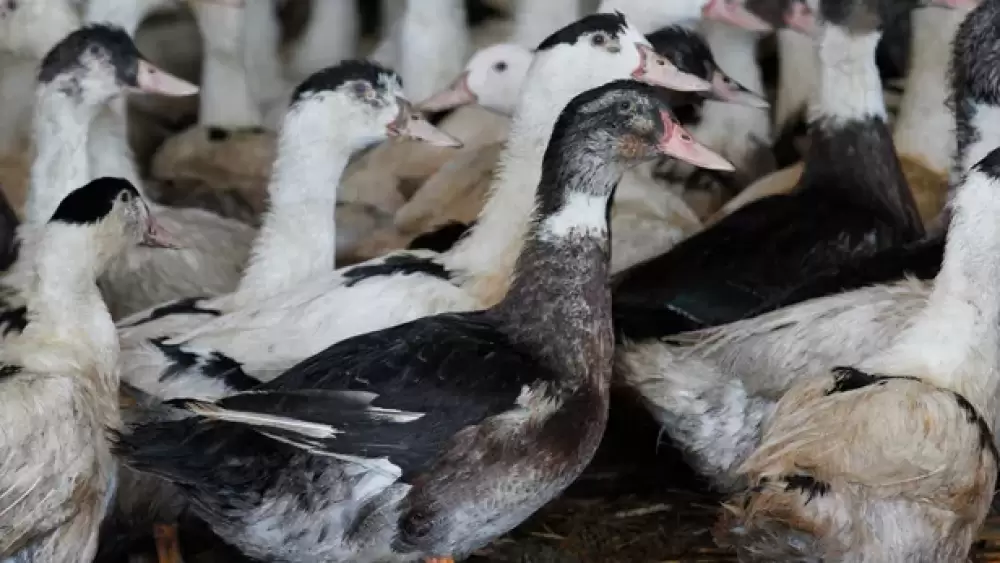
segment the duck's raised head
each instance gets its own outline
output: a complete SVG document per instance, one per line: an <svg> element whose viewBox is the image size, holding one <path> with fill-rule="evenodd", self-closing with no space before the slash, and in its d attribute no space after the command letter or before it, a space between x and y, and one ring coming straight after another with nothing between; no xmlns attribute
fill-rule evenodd
<svg viewBox="0 0 1000 563"><path fill-rule="evenodd" d="M349 138L357 150L390 137L414 138L439 146L461 147L462 142L439 130L426 121L405 97L400 77L395 72L370 61L349 60L316 72L300 84L294 92L286 119L286 129L290 120L305 120L308 127L296 127L296 134L304 135L312 129L322 135L334 133L343 138Z"/></svg>
<svg viewBox="0 0 1000 563"><path fill-rule="evenodd" d="M589 82L583 89L589 88L614 79L631 77L637 80L679 91L710 91L712 86L709 82L694 75L682 72L666 58L656 53L646 38L620 12L591 14L558 30L540 43L536 50L532 68L542 63L545 68L544 72L535 74L534 78L540 80L576 82L575 78ZM558 72L558 76L552 76L549 72Z"/></svg>
<svg viewBox="0 0 1000 563"><path fill-rule="evenodd" d="M711 83L712 89L708 97L715 100L761 108L769 108L767 100L749 90L733 79L718 66L708 45L697 32L679 25L665 27L647 35L647 39L659 54L666 57L682 72L694 75Z"/></svg>
<svg viewBox="0 0 1000 563"><path fill-rule="evenodd" d="M87 229L100 249L107 256L113 256L129 245L141 245L153 247L177 248L171 236L162 229L152 215L147 205L135 187L127 179L104 177L92 181L72 192L63 199L49 221L49 225L74 229Z"/></svg>
<svg viewBox="0 0 1000 563"><path fill-rule="evenodd" d="M43 58L38 75L40 86L52 87L82 103L101 104L127 90L175 96L184 96L198 93L198 87L159 69L143 57L128 34L121 27L105 24L93 24L75 30L60 41Z"/></svg>
<svg viewBox="0 0 1000 563"><path fill-rule="evenodd" d="M419 108L425 111L436 112L474 103L504 115L512 115L532 60L533 55L531 51L517 44L505 43L494 45L481 49L470 58L463 72L445 89L420 103Z"/></svg>
<svg viewBox="0 0 1000 563"><path fill-rule="evenodd" d="M681 126L671 110L667 93L657 87L631 80L618 80L578 95L564 108L553 130L546 154L546 168L549 173L560 168L578 171L588 163L615 163L618 172L657 157L666 156L680 159L699 167L727 171L733 170L733 165L710 149L699 143ZM577 164L562 167L553 163L569 163L573 161ZM572 182L560 182L560 185L572 185Z"/></svg>

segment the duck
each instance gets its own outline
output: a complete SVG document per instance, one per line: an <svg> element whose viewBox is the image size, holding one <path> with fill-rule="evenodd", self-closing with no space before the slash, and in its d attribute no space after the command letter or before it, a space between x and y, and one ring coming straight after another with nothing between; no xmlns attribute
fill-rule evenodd
<svg viewBox="0 0 1000 563"><path fill-rule="evenodd" d="M159 227L136 189L121 178L98 178L66 195L43 227L24 240L25 249L0 281L5 299L22 301L25 311L20 325L7 327L0 353L0 393L5 431L0 440L6 467L0 483L5 508L0 519L0 558L6 561L40 562L44 561L91 562L97 547L98 530L115 488L116 466L106 432L121 424L117 399L117 337L113 323L96 284L97 275L110 259L131 243L161 247L172 245L168 234Z"/></svg>
<svg viewBox="0 0 1000 563"><path fill-rule="evenodd" d="M959 24L979 2L971 0L950 3L934 2L921 4L914 9L908 18L912 28L912 47L909 51L909 67L893 130L893 138L909 185L926 229L938 231L941 227L941 217L950 180L950 166L955 144L951 113L946 106L948 82L946 74L949 61L949 45ZM772 177L766 177L728 202L710 222L715 221L754 200L789 190L801 175L802 167L801 163L783 169Z"/></svg>
<svg viewBox="0 0 1000 563"><path fill-rule="evenodd" d="M480 311L434 315L337 343L258 388L213 402L185 399L171 402L190 414L185 420L137 424L118 437L118 452L130 467L170 480L194 501L190 507L226 542L252 558L292 561L452 561L465 557L520 523L569 486L596 452L606 421L613 345L608 280L610 250L608 212L611 197L626 167L657 155L693 150L657 87L619 79L574 97L558 116L546 149L530 227L507 294L497 305ZM403 432L410 437L404 450L395 445ZM294 497L307 502L286 503L282 499Z"/></svg>
<svg viewBox="0 0 1000 563"><path fill-rule="evenodd" d="M878 71L873 62L881 26L876 2L857 2L837 11L835 0L828 0L821 8L841 17L862 16L868 27L858 27L856 20L824 19L818 41L821 60L821 90L812 109L811 143L806 172L794 193L769 197L753 203L678 244L668 252L615 276L616 327L621 337L634 342L731 322L752 313L757 306L802 281L835 265L924 237L925 231L897 159L888 127ZM843 165L845 158L854 164L850 168Z"/></svg>
<svg viewBox="0 0 1000 563"><path fill-rule="evenodd" d="M620 11L638 19L638 28L642 33L647 34L660 28L677 23L692 22L701 18L716 21L740 28L756 31L771 31L772 25L748 9L745 1L699 0L695 3L698 13L691 13L692 2L660 2L656 0L601 0L597 12L609 12Z"/></svg>
<svg viewBox="0 0 1000 563"><path fill-rule="evenodd" d="M631 343L619 355L619 372L700 472L720 489L730 490L740 482L735 470L760 441L761 425L778 400L799 382L826 375L833 363L858 364L887 348L927 305L932 289L931 280L940 273L946 245L945 236L936 235L885 249L860 259L845 262L793 286L760 305L750 318L665 339ZM1000 37L991 26L1000 23L1000 1L981 2L959 26L952 51L950 107L955 111L955 128L959 133L955 163L971 163L966 151L987 155L989 143L1000 146L995 120L989 115L1000 86L980 63L984 54L1000 46Z"/></svg>
<svg viewBox="0 0 1000 563"><path fill-rule="evenodd" d="M732 496L729 512L720 519L718 539L735 545L743 560L758 561L795 558L966 561L975 535L988 513L1000 465L993 432L1000 381L996 308L993 287L1000 264L993 258L1000 246L994 222L1000 203L1000 149L995 149L969 170L952 198L953 216L947 235L944 263L925 304L891 344L858 364L833 367L827 375L798 381L778 402L763 431L761 442L737 471L747 477L749 488Z"/></svg>
<svg viewBox="0 0 1000 563"><path fill-rule="evenodd" d="M279 148L269 188L270 208L265 215L243 274L234 292L209 299L187 299L158 305L145 313L151 316L162 315L157 323L143 322L142 318L119 323L123 338L134 338L136 330L159 336L165 329L174 332L188 330L209 319L282 293L335 268L337 230L335 210L338 186L349 158L373 144L392 138L409 138L445 146L460 146L460 142L430 125L405 97L399 75L373 62L350 60L319 71L301 83L293 95L279 138Z"/></svg>
<svg viewBox="0 0 1000 563"><path fill-rule="evenodd" d="M142 323L164 323L169 310L143 317L135 332L144 336L135 340L122 333L124 380L147 393L162 398L184 397L184 389L233 387L218 377L238 363L243 373L260 380L272 379L290 366L345 338L441 312L474 310L490 307L503 297L524 236L540 169L541 147L558 114L552 104L567 103L573 96L614 79L631 77L659 85L673 84L675 76L690 80L656 54L622 14L592 14L558 31L541 43L535 54L501 162L501 171L475 227L460 243L444 254L422 251L400 251L312 279L296 289L221 316L182 334L163 333L155 346ZM693 152L676 155L705 167L725 170L731 165L710 151L693 149L702 146L684 132Z"/></svg>

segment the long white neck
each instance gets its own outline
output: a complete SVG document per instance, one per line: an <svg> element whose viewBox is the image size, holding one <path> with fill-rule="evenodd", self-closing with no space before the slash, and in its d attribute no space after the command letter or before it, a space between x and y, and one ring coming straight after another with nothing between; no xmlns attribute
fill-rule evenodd
<svg viewBox="0 0 1000 563"><path fill-rule="evenodd" d="M461 73L469 53L470 43L463 0L409 0L400 24L398 40L396 44L398 52L397 65L409 98L416 100L425 99L448 84Z"/></svg>
<svg viewBox="0 0 1000 563"><path fill-rule="evenodd" d="M88 146L91 178L107 176L124 178L129 181L142 193L143 184L134 159L127 133L127 116L126 101L123 95L115 99L101 108L92 124L89 137Z"/></svg>
<svg viewBox="0 0 1000 563"><path fill-rule="evenodd" d="M90 0L85 3L84 14L84 20L88 22L104 22L113 23L123 28L133 38L141 23L150 12L158 8L172 4L174 0Z"/></svg>
<svg viewBox="0 0 1000 563"><path fill-rule="evenodd" d="M692 133L701 141L733 162L740 168L746 166L748 159L759 144L769 142L771 135L770 121L767 111L737 104L707 101L703 108L701 121ZM756 58L756 46L760 34L712 21L702 21L701 28L706 40L720 68L745 87L759 94L763 94L763 82L760 68Z"/></svg>
<svg viewBox="0 0 1000 563"><path fill-rule="evenodd" d="M872 32L865 35L853 35L838 26L827 26L823 29L819 47L820 69L819 86L814 93L813 101L810 107L810 114L836 120L857 120L871 118L886 120L886 112L880 76L875 59L875 51L881 36L880 32Z"/></svg>
<svg viewBox="0 0 1000 563"><path fill-rule="evenodd" d="M926 306L885 355L870 363L874 369L887 368L893 373L919 376L935 384L962 393L991 422L998 381L1000 302L996 281L1000 274L1000 182L974 169L958 188L952 199L952 217L948 232L943 263ZM993 173L999 168L995 163Z"/></svg>
<svg viewBox="0 0 1000 563"><path fill-rule="evenodd" d="M34 88L38 65L37 61L11 56L0 55L0 116L0 153L18 150L26 139L29 131L32 105L34 98Z"/></svg>
<svg viewBox="0 0 1000 563"><path fill-rule="evenodd" d="M779 54L779 78L776 99L774 129L779 132L806 107L813 94L818 78L818 58L814 41L801 33L787 29L779 29L777 33Z"/></svg>
<svg viewBox="0 0 1000 563"><path fill-rule="evenodd" d="M968 13L968 9L948 9L929 7L916 10L911 15L911 24L913 29L909 67L904 93L895 126L893 138L898 153L918 158L930 168L943 174L948 171L955 150L954 117L947 104L949 94L947 75L952 52L950 45L958 27Z"/></svg>
<svg viewBox="0 0 1000 563"><path fill-rule="evenodd" d="M354 149L346 143L308 121L316 118L307 111L287 115L279 138L278 151L269 186L270 205L254 245L251 257L236 293L237 300L250 300L264 298L291 287L315 274L331 271L335 266L336 240L335 210L338 184Z"/></svg>
<svg viewBox="0 0 1000 563"><path fill-rule="evenodd" d="M245 3L244 13L245 35L249 40L243 41L244 51L244 62L251 91L259 106L277 101L285 95L286 85L282 72L282 64L279 57L280 25L276 17L273 0L253 0ZM312 18L316 18L318 6L342 3L338 0L333 2L315 2Z"/></svg>
<svg viewBox="0 0 1000 563"><path fill-rule="evenodd" d="M73 373L93 367L100 378L97 382L108 392L116 388L117 376L118 339L113 322L96 284L96 280L105 259L96 247L93 233L80 233L84 226L50 225L45 226L30 255L23 258L16 267L29 274L24 278L32 281L26 292L31 320L22 337L45 344L46 353L40 354L36 352L19 359L25 366L56 373L63 370Z"/></svg>
<svg viewBox="0 0 1000 563"><path fill-rule="evenodd" d="M505 284L513 269L527 230L530 215L534 207L535 193L540 179L543 156L559 111L576 93L561 80L531 80L531 76L544 76L558 71L536 60L528 79L511 123L508 141L500 157L497 175L491 187L490 195L482 210L472 231L444 256L449 268L464 272L474 284L493 285L498 277ZM482 291L474 287L473 292Z"/></svg>
<svg viewBox="0 0 1000 563"><path fill-rule="evenodd" d="M301 37L293 49L290 62L292 70L297 77L305 78L313 73L339 61L352 58L357 55L359 20L357 9L357 2L353 0L326 0L321 2L313 2L309 21Z"/></svg>
<svg viewBox="0 0 1000 563"><path fill-rule="evenodd" d="M91 180L87 147L88 133L98 108L74 102L69 96L61 92L57 83L38 86L36 93L33 130L36 153L30 171L30 180L24 214L25 226L37 226L44 225L66 195Z"/></svg>
<svg viewBox="0 0 1000 563"><path fill-rule="evenodd" d="M548 0L544 1L532 0L518 0L516 8L514 29L512 38L512 42L532 49L553 32L581 18L580 0Z"/></svg>
<svg viewBox="0 0 1000 563"><path fill-rule="evenodd" d="M620 11L627 16L631 24L637 28L640 33L647 34L665 26L677 24L692 24L701 18L701 10L704 3L691 1L659 0L602 0L597 12L605 12Z"/></svg>
<svg viewBox="0 0 1000 563"><path fill-rule="evenodd" d="M194 7L198 25L204 39L204 54L199 112L199 124L232 128L260 127L263 121L260 109L252 95L245 60L244 8L215 2L195 2Z"/></svg>

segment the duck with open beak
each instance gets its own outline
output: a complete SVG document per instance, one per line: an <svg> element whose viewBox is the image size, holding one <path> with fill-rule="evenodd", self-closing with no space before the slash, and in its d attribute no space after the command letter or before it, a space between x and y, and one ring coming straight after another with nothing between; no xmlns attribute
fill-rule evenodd
<svg viewBox="0 0 1000 563"><path fill-rule="evenodd" d="M735 170L734 165L711 149L695 140L691 134L681 126L676 117L668 112L660 111L660 118L663 128L658 145L658 149L662 154L673 157L691 164L700 168L723 171L731 171Z"/></svg>
<svg viewBox="0 0 1000 563"><path fill-rule="evenodd" d="M721 22L751 31L766 32L773 30L773 26L769 23L749 10L743 0L710 0L702 10L703 18Z"/></svg>
<svg viewBox="0 0 1000 563"><path fill-rule="evenodd" d="M440 130L427 121L420 112L416 110L410 102L402 98L397 97L399 112L396 119L386 127L389 138L405 138L421 140L435 146L460 148L464 145L460 140Z"/></svg>

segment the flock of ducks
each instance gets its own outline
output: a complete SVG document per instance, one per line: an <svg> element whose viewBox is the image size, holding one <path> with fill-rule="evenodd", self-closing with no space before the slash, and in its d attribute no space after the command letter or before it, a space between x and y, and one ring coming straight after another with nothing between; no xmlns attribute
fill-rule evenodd
<svg viewBox="0 0 1000 563"><path fill-rule="evenodd" d="M368 60L357 58L358 18L351 2L315 1L303 38L282 53L271 1L189 0L204 45L201 87L159 68L137 48L139 23L152 11L177 8L172 0L6 0L0 3L0 167L25 160L23 193L7 185L0 232L0 562L125 561L136 539L154 535L161 563L180 561L176 521L190 516L251 560L284 562L455 561L513 529L569 486L591 461L605 432L613 382L634 391L699 474L726 496L714 537L746 561L964 561L992 502L1000 462L994 433L1000 415L1000 79L1000 0L672 0L603 0L592 14L576 0L515 2L511 24L470 33L463 0L388 2L399 12ZM195 161L225 169L264 167L267 198L257 226L210 210L153 203L129 144L127 94L141 94L136 103L198 95L198 123L165 144L155 163ZM779 77L773 122L756 49L776 29ZM888 111L889 60L901 49L910 56L896 113ZM808 123L807 147L799 163L780 148L799 120ZM910 45L896 43L901 21Z"/></svg>

